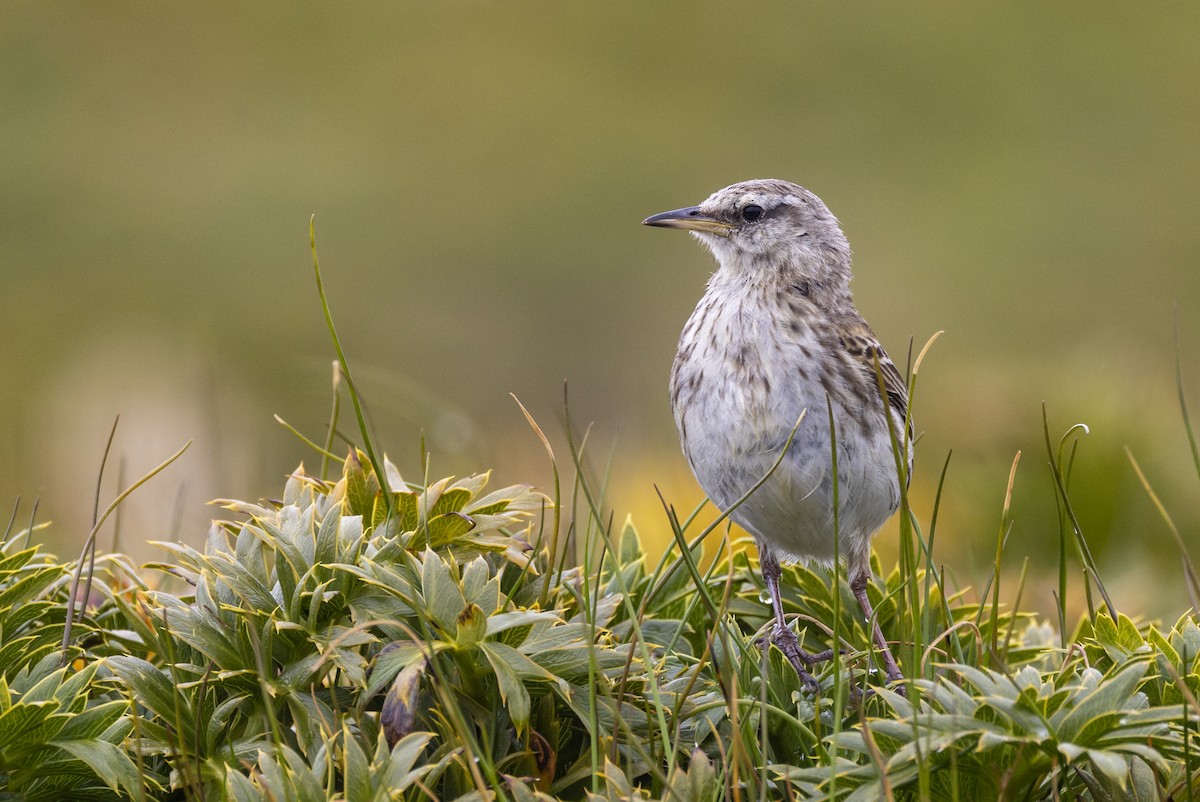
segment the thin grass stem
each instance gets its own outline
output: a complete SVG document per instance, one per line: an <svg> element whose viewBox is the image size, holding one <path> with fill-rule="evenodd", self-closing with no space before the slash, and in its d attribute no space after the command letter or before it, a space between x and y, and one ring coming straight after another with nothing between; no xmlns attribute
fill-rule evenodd
<svg viewBox="0 0 1200 802"><path fill-rule="evenodd" d="M329 333L352 401L364 447L381 488L385 506L389 516L393 513L395 503L383 463L377 459L359 394L352 378L348 363L338 336L322 280L317 252L315 232L315 214L310 217L310 244L313 261L313 268L319 297Z"/></svg>

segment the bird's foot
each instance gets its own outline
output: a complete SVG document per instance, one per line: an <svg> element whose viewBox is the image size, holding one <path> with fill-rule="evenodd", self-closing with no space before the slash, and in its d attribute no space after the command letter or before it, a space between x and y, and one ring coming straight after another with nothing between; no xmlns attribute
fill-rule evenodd
<svg viewBox="0 0 1200 802"><path fill-rule="evenodd" d="M758 638L757 645L761 648L768 648L771 643L777 646L793 666L806 689L815 694L819 689L819 684L809 670L812 666L831 659L835 655L832 649L816 653L809 653L802 648L795 633L789 628L773 625L769 634Z"/></svg>
<svg viewBox="0 0 1200 802"><path fill-rule="evenodd" d="M850 586L860 605L866 620L872 628L872 638L882 661L887 684L892 685L895 691L902 696L906 696L906 687L902 673L883 634L866 591L869 574L865 571L853 573L850 579Z"/></svg>

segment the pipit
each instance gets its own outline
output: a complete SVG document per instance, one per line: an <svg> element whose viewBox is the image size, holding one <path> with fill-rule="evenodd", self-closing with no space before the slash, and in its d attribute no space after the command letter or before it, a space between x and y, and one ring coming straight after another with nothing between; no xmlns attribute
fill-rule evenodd
<svg viewBox="0 0 1200 802"><path fill-rule="evenodd" d="M850 247L836 219L816 194L783 180L754 180L722 188L699 205L650 216L645 225L688 230L711 250L720 266L683 330L671 373L670 398L685 456L706 495L756 539L762 573L775 615L769 639L783 651L809 689L818 687L809 669L835 652L807 653L786 623L779 588L782 560L808 560L831 566L838 552L847 564L849 583L869 623L889 682L903 678L875 618L866 592L872 536L899 507L900 493L896 454L906 451L905 462L911 467L911 438L906 435L907 390L905 382L854 305L850 289ZM770 472L769 477L737 507L733 506Z"/></svg>

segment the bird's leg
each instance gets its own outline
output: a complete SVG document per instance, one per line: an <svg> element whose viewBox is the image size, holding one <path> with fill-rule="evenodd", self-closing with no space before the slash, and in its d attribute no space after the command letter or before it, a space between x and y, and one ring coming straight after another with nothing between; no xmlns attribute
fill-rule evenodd
<svg viewBox="0 0 1200 802"><path fill-rule="evenodd" d="M888 683L905 679L891 652L889 645L884 637L866 592L868 577L865 572L853 572L850 581L850 587L860 605L868 623L871 627L873 639L881 654ZM903 695L903 686L899 686L897 690Z"/></svg>
<svg viewBox="0 0 1200 802"><path fill-rule="evenodd" d="M806 688L813 693L819 690L819 684L808 670L814 664L830 659L834 655L832 650L814 654L809 653L802 649L795 633L787 626L784 616L779 586L781 567L773 552L761 542L759 546L761 571L771 599L775 619L771 636L758 642L760 646L766 646L770 643L774 643L788 659L795 669Z"/></svg>

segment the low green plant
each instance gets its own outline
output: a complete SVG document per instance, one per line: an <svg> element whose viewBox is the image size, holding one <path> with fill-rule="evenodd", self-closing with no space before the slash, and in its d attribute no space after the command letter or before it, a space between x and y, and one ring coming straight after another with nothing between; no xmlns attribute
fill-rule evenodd
<svg viewBox="0 0 1200 802"><path fill-rule="evenodd" d="M34 659L5 667L0 723L28 715L29 730L0 744L10 791L30 800L65 773L88 798L287 799L717 799L794 797L808 799L1125 799L1189 791L1200 629L1188 615L1166 631L1099 613L1079 628L1064 652L1049 627L1003 609L995 619L961 593L946 599L935 579L925 612L942 632L904 698L871 679L867 627L853 616L846 582L799 566L788 568L788 609L809 622L809 645L823 644L835 608L844 654L821 675L822 694L808 695L779 651L760 652L754 638L767 621L759 580L745 550L729 549L706 566L688 525L670 519L688 548L651 561L631 523L605 535L592 572L551 566L544 512L551 501L523 485L487 492L485 475L412 487L389 464L392 514L364 454L351 451L336 482L294 472L277 503L222 502L240 520L215 523L204 549L163 543L171 558L152 567L184 583L183 593L131 582L113 561L95 584L99 600L81 619L74 664L62 668L53 627L22 634L20 622L53 617L46 591L67 586L71 570L28 548L8 557L0 598L27 601L0 655L27 654ZM894 571L876 595L885 632L901 628L901 577ZM954 650L937 649L955 628L961 633Z"/></svg>
<svg viewBox="0 0 1200 802"><path fill-rule="evenodd" d="M127 750L132 724L125 689L104 680L99 656L106 648L104 617L112 610L101 596L90 605L92 615L79 632L82 644L64 652L61 646L70 601L71 567L58 562L38 545L28 545L32 528L0 541L0 790L0 799L38 800L135 798L160 790L155 778L140 775Z"/></svg>
<svg viewBox="0 0 1200 802"><path fill-rule="evenodd" d="M799 565L785 569L785 607L803 622L806 646L825 649L836 631L841 655L820 670L821 693L809 694L780 652L755 645L768 620L759 573L720 521L700 528L697 514L665 516L679 547L651 560L631 522L616 529L579 469L572 501L547 497L525 485L489 490L487 474L415 485L384 461L385 484L365 453L351 448L335 481L295 471L276 502L221 502L232 518L215 523L203 548L166 542L155 580L113 554L98 557L87 604L77 604L70 649L60 651L74 565L60 563L18 534L5 540L0 557L0 763L8 799L168 799L590 799L725 800L1186 799L1196 794L1196 697L1200 684L1200 628L1189 614L1167 629L1097 609L1062 642L1052 627L999 601L994 594L947 593L925 539L918 541L926 560L911 579L894 569L872 594L884 632L901 643L924 626L922 655L907 659L907 697L877 684L868 633L843 579ZM906 592L914 577L924 596Z"/></svg>

